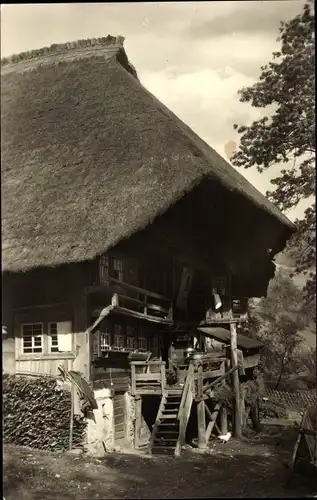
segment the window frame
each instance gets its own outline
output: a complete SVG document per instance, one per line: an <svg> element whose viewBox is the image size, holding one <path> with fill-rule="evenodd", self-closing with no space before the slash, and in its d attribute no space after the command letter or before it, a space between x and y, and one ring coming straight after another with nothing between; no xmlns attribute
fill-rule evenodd
<svg viewBox="0 0 317 500"><path fill-rule="evenodd" d="M44 354L45 349L44 336L44 323L42 322L36 321L34 322L25 322L21 323L20 327L21 339L21 354L25 356L32 355L36 355L40 356ZM38 335L31 334L32 344L32 352L24 352L24 334L23 330L25 326L37 326L35 325L39 325L41 326L42 334ZM34 348L36 348L34 344L34 336L41 337L41 347L42 351L40 352L34 352Z"/></svg>
<svg viewBox="0 0 317 500"><path fill-rule="evenodd" d="M15 359L16 361L60 359L76 359L76 353L74 340L72 337L71 351L59 352L51 352L51 337L49 331L49 325L53 323L66 322L66 321L70 323L71 329L70 333L73 338L74 332L72 331L73 327L73 320L60 321L59 317L56 321L48 320L40 321L36 320L32 321L28 319L20 318L17 316L15 320ZM42 328L42 352L24 352L23 329L24 325L35 325L40 324Z"/></svg>

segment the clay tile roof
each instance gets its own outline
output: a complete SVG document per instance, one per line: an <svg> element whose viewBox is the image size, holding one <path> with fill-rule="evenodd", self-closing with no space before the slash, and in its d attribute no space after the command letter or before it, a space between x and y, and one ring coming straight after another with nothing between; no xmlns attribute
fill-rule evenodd
<svg viewBox="0 0 317 500"><path fill-rule="evenodd" d="M310 407L316 407L317 403L317 395L316 391L312 391L306 390L295 392L289 392L281 391L270 389L266 389L265 394L271 401L275 401L276 403L283 402L289 409L300 410L304 410Z"/></svg>

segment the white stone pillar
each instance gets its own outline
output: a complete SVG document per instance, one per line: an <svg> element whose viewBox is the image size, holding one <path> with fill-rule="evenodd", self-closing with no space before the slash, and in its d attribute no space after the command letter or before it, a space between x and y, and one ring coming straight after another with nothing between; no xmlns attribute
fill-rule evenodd
<svg viewBox="0 0 317 500"><path fill-rule="evenodd" d="M98 409L91 411L88 416L87 430L86 433L86 448L87 454L97 456L104 456L108 450L110 452L114 450L114 426L113 403L110 389L104 388L93 391L98 407Z"/></svg>

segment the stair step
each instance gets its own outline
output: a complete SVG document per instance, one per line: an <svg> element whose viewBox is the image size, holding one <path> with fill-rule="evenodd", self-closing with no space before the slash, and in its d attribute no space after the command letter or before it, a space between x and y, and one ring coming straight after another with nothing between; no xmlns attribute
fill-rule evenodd
<svg viewBox="0 0 317 500"><path fill-rule="evenodd" d="M167 408L165 406L164 413L169 412L178 412L179 408L175 407L169 408Z"/></svg>
<svg viewBox="0 0 317 500"><path fill-rule="evenodd" d="M156 435L156 437L169 438L169 436L173 437L173 436L178 438L178 431L174 430L175 431L162 430L161 432L157 432Z"/></svg>
<svg viewBox="0 0 317 500"><path fill-rule="evenodd" d="M176 419L178 415L177 413L169 414L162 413L162 416L161 414L160 419Z"/></svg>
<svg viewBox="0 0 317 500"><path fill-rule="evenodd" d="M168 447L175 449L177 442L177 440L172 441L168 439L164 440L158 441L157 440L153 442L153 447L166 448L170 448Z"/></svg>
<svg viewBox="0 0 317 500"><path fill-rule="evenodd" d="M158 444L161 445L165 443L176 443L178 439L179 438L174 437L164 436L156 436L155 440L154 441L154 445Z"/></svg>
<svg viewBox="0 0 317 500"><path fill-rule="evenodd" d="M157 425L158 429L162 427L172 427L176 430L177 429L178 431L179 426L179 422L178 420L175 422L161 422Z"/></svg>
<svg viewBox="0 0 317 500"><path fill-rule="evenodd" d="M175 447L159 446L153 446L152 449L152 454L157 454L174 455L175 453Z"/></svg>

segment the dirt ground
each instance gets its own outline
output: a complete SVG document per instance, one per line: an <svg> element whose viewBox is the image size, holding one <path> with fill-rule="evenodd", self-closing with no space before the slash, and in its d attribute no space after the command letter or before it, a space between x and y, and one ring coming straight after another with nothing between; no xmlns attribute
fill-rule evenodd
<svg viewBox="0 0 317 500"><path fill-rule="evenodd" d="M249 498L315 496L317 491L305 478L298 478L290 490L284 488L287 471L285 463L290 459L297 432L290 428L283 429L271 426L259 435L252 435L242 441L231 440L225 444L214 441L207 453L202 454L195 450L187 450L178 458L167 456L148 456L140 454L110 454L102 460L81 455L56 454L10 445L4 445L4 475L3 490L5 500L71 500L125 498L184 498L241 497Z"/></svg>

